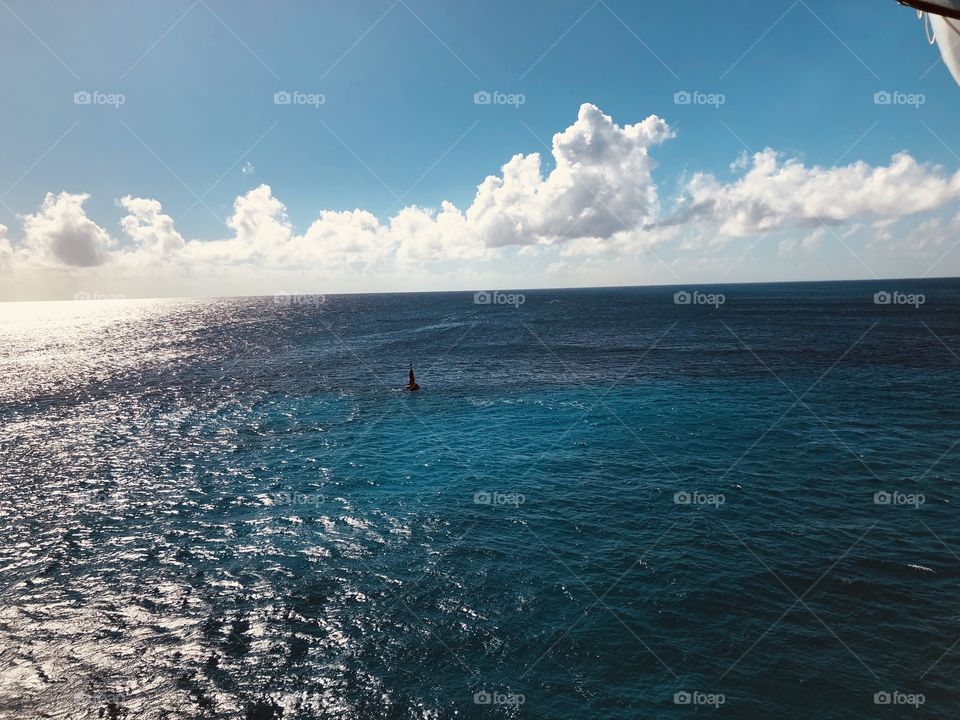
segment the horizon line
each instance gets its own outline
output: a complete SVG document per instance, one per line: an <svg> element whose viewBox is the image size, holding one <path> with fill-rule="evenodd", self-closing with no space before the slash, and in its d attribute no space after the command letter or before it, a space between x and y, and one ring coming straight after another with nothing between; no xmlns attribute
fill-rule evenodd
<svg viewBox="0 0 960 720"><path fill-rule="evenodd" d="M229 295L138 296L134 297L119 293L101 293L106 297L98 298L79 299L75 296L88 291L76 291L74 298L25 300L0 300L0 304L7 305L20 303L113 302L148 300L216 300L274 298L281 296L318 297L436 294L464 294L482 292L528 292L629 289L649 288L722 287L764 285L800 285L856 283L924 282L950 280L960 280L960 276L942 276L928 277L915 277L863 278L804 280L768 280L733 282L706 282L581 286L558 286L515 288L510 287L457 289L453 290L420 290L321 292L299 292L279 291L269 294Z"/></svg>

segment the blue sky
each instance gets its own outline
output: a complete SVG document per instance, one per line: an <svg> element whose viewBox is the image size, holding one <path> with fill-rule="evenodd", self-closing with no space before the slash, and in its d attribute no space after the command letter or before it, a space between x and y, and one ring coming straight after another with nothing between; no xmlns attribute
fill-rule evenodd
<svg viewBox="0 0 960 720"><path fill-rule="evenodd" d="M831 168L861 161L876 169L904 150L919 164L936 164L945 186L960 167L957 127L960 92L911 10L890 1L699 1L680 3L603 0L500 1L496 0L232 3L219 0L73 3L4 0L0 5L1 76L6 111L0 114L0 220L13 250L54 240L26 236L23 215L38 214L47 193L90 194L81 211L109 237L111 253L131 249L135 241L121 230L123 196L157 200L185 243L227 239L237 198L264 184L283 206L293 233L304 233L323 211L366 210L384 224L407 204L436 211L446 199L465 212L485 177L497 175L514 154L543 153L543 173L551 171L550 137L576 123L582 103L591 103L622 127L657 114L676 136L649 149L661 216L665 218L693 175L708 172L720 183L734 182L738 171L729 167L743 151L774 150L809 167ZM526 285L668 283L691 280L815 279L839 276L919 274L949 246L958 204L949 188L935 207L895 217L853 210L825 231L806 220L788 222L747 252L760 233L741 229L721 243L710 243L711 225L696 230L697 238L671 237L624 245L617 255L564 254L564 242L548 237L510 243L499 254L399 270L383 257L361 266L349 260L311 275L288 258L270 265L269 281L249 283L249 292L267 292L290 272L302 288L320 291L511 286L521 278L508 269L525 257L544 256L540 267L524 275ZM241 293L264 256L246 254L240 264L220 256L198 272L207 282L166 279L161 268L113 261L51 269L50 263L12 263L5 298L61 297L83 286L132 294ZM896 239L928 221L946 236L921 251ZM274 104L274 93L285 90L324 95L320 106ZM523 94L523 105L476 105L477 91ZM874 94L883 91L922 96L923 105L876 105ZM123 95L123 105L75 105L75 92ZM683 91L723 95L720 107L674 102ZM956 274L960 261L948 253L932 275ZM821 238L791 261L790 251L819 229ZM834 238L859 225L846 248ZM477 242L495 248L498 243L483 235ZM176 262L198 269L196 257Z"/></svg>

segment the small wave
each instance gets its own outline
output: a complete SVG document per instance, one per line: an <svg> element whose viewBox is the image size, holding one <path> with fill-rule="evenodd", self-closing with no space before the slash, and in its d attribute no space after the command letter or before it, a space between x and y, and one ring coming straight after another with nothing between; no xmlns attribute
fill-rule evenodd
<svg viewBox="0 0 960 720"><path fill-rule="evenodd" d="M917 564L907 564L907 567L913 570L929 574L936 574L936 571L929 567Z"/></svg>
<svg viewBox="0 0 960 720"><path fill-rule="evenodd" d="M370 527L371 523L361 518L357 518L349 516L343 516L339 519L348 525L348 526L359 529L365 529Z"/></svg>
<svg viewBox="0 0 960 720"><path fill-rule="evenodd" d="M468 324L466 321L446 321L416 328L410 331L420 333L431 332L439 330L446 330L464 326Z"/></svg>

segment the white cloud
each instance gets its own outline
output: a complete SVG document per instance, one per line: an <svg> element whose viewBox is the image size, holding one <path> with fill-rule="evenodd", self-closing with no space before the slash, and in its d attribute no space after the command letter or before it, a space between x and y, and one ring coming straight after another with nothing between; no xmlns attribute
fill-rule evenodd
<svg viewBox="0 0 960 720"><path fill-rule="evenodd" d="M730 172L736 172L744 170L750 166L750 155L746 150L742 150L737 157L729 166Z"/></svg>
<svg viewBox="0 0 960 720"><path fill-rule="evenodd" d="M957 242L960 238L960 213L950 219L939 217L935 217L920 224L909 232L906 243L908 247L918 250L935 250Z"/></svg>
<svg viewBox="0 0 960 720"><path fill-rule="evenodd" d="M862 161L836 168L808 167L796 159L784 159L772 149L754 154L750 167L742 177L732 183L722 184L712 175L698 172L686 186L679 216L683 222L714 223L721 234L729 236L745 236L792 227L808 227L822 224L841 223L860 218L894 218L935 210L950 201L960 198L960 173L947 176L940 167L919 163L907 153L896 153L887 166L873 167Z"/></svg>
<svg viewBox="0 0 960 720"><path fill-rule="evenodd" d="M490 176L479 186L476 197L466 214L468 226L484 244L494 247L563 241L579 238L609 238L619 232L640 228L655 221L658 212L657 191L651 174L655 164L648 154L648 148L675 136L666 122L654 115L637 124L621 127L592 104L583 104L575 123L553 137L552 151L555 167L545 179L541 173L541 154L517 155L502 167L502 176Z"/></svg>
<svg viewBox="0 0 960 720"><path fill-rule="evenodd" d="M151 199L137 198L127 195L119 200L119 205L129 212L121 221L122 230L134 241L136 251L144 254L146 261L161 261L177 255L185 245L184 239L174 227L173 220L170 216L163 214L160 202Z"/></svg>
<svg viewBox="0 0 960 720"><path fill-rule="evenodd" d="M619 126L592 104L582 105L575 122L552 138L552 170L545 174L540 153L514 155L500 170L482 181L466 210L445 201L437 209L409 205L383 221L366 210L321 210L306 228L295 228L282 201L264 183L237 197L223 237L214 240L184 239L157 199L126 196L116 202L126 211L119 224L131 242L121 247L83 211L88 194L48 194L37 213L23 217L24 239L12 245L0 225L0 268L67 267L77 271L111 262L110 273L133 277L148 268L158 278L173 267L204 279L211 276L235 289L241 281L275 272L326 273L325 277L455 278L496 272L520 257L531 260L516 264L573 277L588 264L612 268L611 278L661 268L662 247L671 253L662 261L671 267L696 268L700 262L723 253L730 237L794 230L777 245L781 256L814 253L835 234L844 239L862 228L872 228L874 237L914 248L943 245L960 231L960 221L930 220L911 229L899 225L905 216L933 212L960 198L960 173L950 175L940 167L920 163L905 153L895 154L888 165L875 167L863 162L832 168L809 166L768 149L750 156L742 152L731 165L735 178L728 183L700 172L684 184L673 213L661 212L651 149L676 135L667 122L654 115L634 125ZM616 266L631 260L630 270Z"/></svg>
<svg viewBox="0 0 960 720"><path fill-rule="evenodd" d="M800 239L792 237L783 240L778 244L779 256L784 257L794 254L797 249L801 250L804 254L811 255L815 253L820 247L823 241L829 233L827 228L821 226L805 237Z"/></svg>
<svg viewBox="0 0 960 720"><path fill-rule="evenodd" d="M278 266L287 262L290 255L293 230L283 203L273 196L270 186L263 184L238 197L234 201L233 213L225 224L235 232L230 238L209 241L191 240L186 243L183 250L183 258L194 265L228 266L243 263L271 266Z"/></svg>
<svg viewBox="0 0 960 720"><path fill-rule="evenodd" d="M440 211L435 213L423 208L406 208L391 219L390 231L397 244L398 267L405 268L458 260L476 261L489 260L498 256L502 248L495 248L483 242L476 228L471 225L464 213L451 203L443 201ZM524 247L535 248L530 245Z"/></svg>
<svg viewBox="0 0 960 720"><path fill-rule="evenodd" d="M648 154L649 147L674 136L667 124L654 115L637 124L620 127L593 105L583 104L576 122L553 138L554 169L544 178L539 154L517 155L502 167L501 175L485 178L466 213L447 201L437 210L408 206L383 223L367 211L323 211L301 236L296 234L287 216L286 208L265 183L235 200L233 216L226 223L236 234L228 240L187 243L186 255L196 262L221 263L248 262L287 267L305 262L335 269L361 270L381 266L402 269L450 261L491 259L502 246L575 242L587 247L610 242L611 248L635 242L643 227L655 221L658 209L656 188L651 174L655 164Z"/></svg>
<svg viewBox="0 0 960 720"><path fill-rule="evenodd" d="M284 204L274 197L269 186L262 184L245 195L238 197L234 203L234 213L227 222L228 226L235 231L234 243L242 248L240 252L241 256L275 252L289 242L292 236L292 229Z"/></svg>
<svg viewBox="0 0 960 720"><path fill-rule="evenodd" d="M386 258L394 248L394 241L376 217L369 212L357 209L352 211L322 211L303 236L295 239L299 257L317 262L328 268L345 268L351 266L371 266Z"/></svg>
<svg viewBox="0 0 960 720"><path fill-rule="evenodd" d="M106 231L86 216L82 205L90 196L86 194L72 194L64 191L56 195L48 192L37 214L23 216L24 236L23 252L29 263L48 265L63 265L73 267L90 267L104 264L108 259L108 252L114 243Z"/></svg>
<svg viewBox="0 0 960 720"><path fill-rule="evenodd" d="M801 246L805 253L810 254L814 254L820 247L828 232L826 228L820 227L801 241Z"/></svg>
<svg viewBox="0 0 960 720"><path fill-rule="evenodd" d="M796 249L797 243L796 238L787 238L779 242L778 247L778 255L781 257L786 257L794 253Z"/></svg>
<svg viewBox="0 0 960 720"><path fill-rule="evenodd" d="M9 240L6 236L8 230L7 226L0 224L0 272L9 270L12 266L13 250Z"/></svg>

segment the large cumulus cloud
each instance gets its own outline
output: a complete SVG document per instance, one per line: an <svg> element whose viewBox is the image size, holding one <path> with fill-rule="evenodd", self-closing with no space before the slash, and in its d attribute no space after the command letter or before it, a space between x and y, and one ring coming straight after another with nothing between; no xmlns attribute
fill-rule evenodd
<svg viewBox="0 0 960 720"><path fill-rule="evenodd" d="M808 167L797 159L787 159L770 149L754 154L741 178L729 183L720 182L712 174L698 173L686 184L681 217L684 223L711 223L722 235L745 236L778 230L788 227L813 227L823 224L836 224L863 218L894 218L934 210L960 197L960 172L949 176L939 167L919 163L907 153L896 153L887 166L873 167L863 161L835 168Z"/></svg>
<svg viewBox="0 0 960 720"><path fill-rule="evenodd" d="M57 194L48 193L37 213L23 216L24 239L23 250L29 261L39 264L60 265L71 267L91 267L106 263L113 241L105 230L87 217L83 205L90 195L61 192Z"/></svg>
<svg viewBox="0 0 960 720"><path fill-rule="evenodd" d="M503 166L501 176L489 176L479 187L475 200L467 212L467 222L485 244L492 246L518 245L586 238L608 238L616 233L653 223L658 210L657 191L651 174L655 164L648 154L649 148L675 136L666 122L654 115L637 124L620 127L594 105L583 104L575 123L553 137L552 151L555 167L545 179L542 175L540 154L518 155Z"/></svg>
<svg viewBox="0 0 960 720"><path fill-rule="evenodd" d="M656 164L650 152L676 135L666 121L654 115L636 124L620 126L593 104L583 104L574 123L552 137L552 169L546 173L540 153L517 154L478 185L475 196L465 210L445 201L437 208L407 206L384 220L365 210L319 210L315 219L300 232L289 218L285 205L265 183L236 198L223 238L185 240L158 200L127 195L116 202L125 212L116 238L86 215L83 206L88 194L48 193L37 212L22 217L23 239L11 244L0 225L0 268L55 267L81 270L111 263L120 268L189 268L222 273L237 265L255 269L322 269L345 274L404 273L416 268L494 259L511 247L532 256L551 246L559 257L580 261L638 255L675 241L678 253L697 249L700 236L722 243L724 238L803 229L807 237L780 239L780 254L813 253L829 238L820 227L847 223L851 228L887 226L909 215L932 212L960 199L960 174L919 162L905 152L894 155L887 165L873 166L862 161L839 167L810 166L769 149L736 160L733 180L722 181L710 173L695 173L664 212L654 177Z"/></svg>

